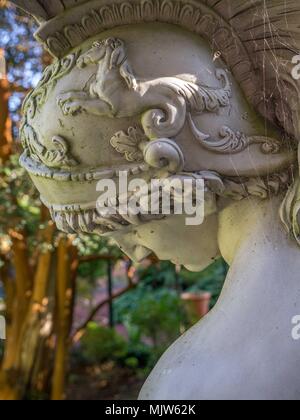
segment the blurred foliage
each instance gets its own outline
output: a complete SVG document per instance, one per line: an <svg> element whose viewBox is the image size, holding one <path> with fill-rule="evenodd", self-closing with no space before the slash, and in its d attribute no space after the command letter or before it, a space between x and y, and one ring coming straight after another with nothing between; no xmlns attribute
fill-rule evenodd
<svg viewBox="0 0 300 420"><path fill-rule="evenodd" d="M74 240L74 245L76 245L78 249L80 256L84 257L88 257L89 255L106 256L110 256L115 258L116 260L124 258L124 256L120 250L115 246L111 245L109 240L101 238L97 235L88 235L82 234L76 236ZM88 261L81 264L78 271L79 277L84 278L90 280L90 287L94 287L96 279L103 276L107 275L107 261L98 259L100 260L94 261Z"/></svg>
<svg viewBox="0 0 300 420"><path fill-rule="evenodd" d="M174 340L180 336L181 328L185 315L181 300L177 293L174 291L163 288L153 290L141 286L134 291L127 294L117 301L115 308L119 319L126 328L128 335L128 340L126 340L114 330L100 326L96 323L90 323L81 341L79 351L77 351L77 358L85 363L102 363L108 360L113 360L133 369L143 369L147 373L152 369L158 359L166 349Z"/></svg>
<svg viewBox="0 0 300 420"><path fill-rule="evenodd" d="M116 323L125 326L128 336L126 340L113 331L93 323L89 325L88 329L76 351L77 360L86 363L94 363L101 364L109 358L136 371L147 375L167 348L188 328L195 322L187 312L184 303L181 298L181 293L185 291L196 292L206 291L212 293L212 306L216 303L223 286L228 267L223 260L219 260L200 273L191 273L184 269L178 270L172 263L166 262L142 264L137 267L136 275L139 280L137 287L115 300L114 305L114 318ZM86 265L84 271L85 277L79 279L78 295L86 297L93 296L93 291L97 287L95 283L91 284L89 276L95 263L93 262ZM97 275L102 273L98 266Z"/></svg>
<svg viewBox="0 0 300 420"><path fill-rule="evenodd" d="M127 353L127 344L125 339L114 330L109 328L103 327L94 322L88 323L88 325L84 335L81 341L81 352L83 360L84 360L90 363L101 363L110 360L124 359Z"/></svg>
<svg viewBox="0 0 300 420"><path fill-rule="evenodd" d="M133 349L136 344L139 349L141 345L147 344L150 348L148 366L151 368L166 349L174 340L180 336L182 322L185 318L182 303L178 294L174 291L164 288L151 291L143 288L139 288L134 297L129 294L127 300L131 299L131 304L129 309L123 312L119 310L129 335L129 340Z"/></svg>
<svg viewBox="0 0 300 420"><path fill-rule="evenodd" d="M119 298L115 303L115 316L118 323L125 325L129 336L129 344L133 354L137 351L137 355L142 349L143 363L147 357L147 369L152 368L166 348L185 330L192 325L194 320L190 319L180 296L182 291L200 292L205 291L212 293L212 307L216 302L222 289L227 271L227 265L220 259L201 273L191 273L184 269L177 272L173 264L166 262L150 265L146 268L141 267L138 272L140 281L136 289Z"/></svg>
<svg viewBox="0 0 300 420"><path fill-rule="evenodd" d="M78 249L81 256L98 255L102 255L106 256L109 255L116 258L121 258L123 255L120 250L116 247L110 244L109 240L101 240L99 235L94 235L82 234L78 235L74 241Z"/></svg>
<svg viewBox="0 0 300 420"><path fill-rule="evenodd" d="M129 368L137 372L140 372L148 368L152 350L151 346L143 343L132 342L132 341L126 339L114 329L102 326L94 322L90 322L88 325L84 335L81 339L80 344L72 349L72 357L73 365L78 367L78 365L100 365L108 361L112 361L117 363L121 366Z"/></svg>
<svg viewBox="0 0 300 420"><path fill-rule="evenodd" d="M26 229L29 233L35 233L40 215L40 201L37 192L25 170L19 166L18 156L13 155L5 165L6 166L0 165L0 234L5 233L9 228L13 228L17 230L22 230Z"/></svg>
<svg viewBox="0 0 300 420"><path fill-rule="evenodd" d="M43 54L42 48L33 37L33 35L37 28L36 22L27 15L12 6L8 7L0 8L0 48L5 49L5 55L9 70L9 77L11 82L15 82L27 89L29 89L36 84L40 77L42 70L41 58Z"/></svg>
<svg viewBox="0 0 300 420"><path fill-rule="evenodd" d="M17 136L17 128L20 117L20 110L22 101L26 91L37 85L42 73L43 67L42 61L43 55L42 49L33 37L33 35L37 27L34 21L20 11L12 7L0 7L0 48L4 49L8 70L8 78L11 83L15 85L15 89L13 89L10 104L11 116L14 123L14 132L16 138Z"/></svg>
<svg viewBox="0 0 300 420"><path fill-rule="evenodd" d="M137 266L136 277L139 281L136 287L114 301L114 318L116 324L124 325L128 334L126 359L131 360L130 366L145 369L147 373L155 364L167 347L195 322L186 311L186 306L181 299L181 293L186 291L193 292L210 292L212 296L211 307L215 304L221 292L228 267L223 260L219 260L200 273L191 273L184 269L178 271L171 262L148 263ZM77 289L78 297L92 299L97 288L99 277L103 278L106 274L107 262L103 260L101 269L93 262L85 263L83 272L84 276L77 279ZM118 361L124 363L124 355ZM119 251L112 249L117 255ZM95 272L91 279L93 269ZM88 343L92 346L92 340ZM114 281L118 281L115 276Z"/></svg>
<svg viewBox="0 0 300 420"><path fill-rule="evenodd" d="M0 48L4 50L7 67L7 74L10 84L11 94L9 102L10 108L10 115L13 122L13 129L15 147L19 143L18 128L21 117L21 104L27 92L37 84L42 72L42 50L33 37L36 26L32 19L3 1L0 8ZM11 250L11 243L8 233L10 229L25 232L28 237L28 243L32 250L38 245L37 233L42 226L40 225L41 207L37 192L25 171L19 164L17 155L12 155L9 161L4 166L0 160L0 265L1 263L1 255L8 255Z"/></svg>
<svg viewBox="0 0 300 420"><path fill-rule="evenodd" d="M153 263L147 267L140 265L138 269L138 276L141 282L144 286L148 286L154 289L162 287L173 287L178 286L182 286L180 277L176 272L175 266L170 262L165 261L158 263Z"/></svg>
<svg viewBox="0 0 300 420"><path fill-rule="evenodd" d="M41 227L41 204L36 191L25 170L19 166L18 156L12 155L5 166L0 163L0 268L4 262L3 258L10 258L12 249L11 237L9 234L10 230L21 232L25 232L28 239L29 251L41 249L45 245L40 240L38 233Z"/></svg>

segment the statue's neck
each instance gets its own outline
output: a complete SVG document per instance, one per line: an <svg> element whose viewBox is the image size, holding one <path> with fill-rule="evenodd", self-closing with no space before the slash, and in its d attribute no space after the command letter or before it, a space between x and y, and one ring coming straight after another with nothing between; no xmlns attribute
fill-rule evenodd
<svg viewBox="0 0 300 420"><path fill-rule="evenodd" d="M300 249L285 231L279 217L280 198L262 201L250 199L231 205L221 212L220 221L219 241L222 254L230 265L230 269L219 304L224 305L237 305L240 311L251 311L251 317L257 316L259 321L270 320L274 316L278 317L278 322L290 322L286 317L294 316L293 311L295 296L299 296L300 284ZM242 301L246 305L241 305Z"/></svg>
<svg viewBox="0 0 300 420"><path fill-rule="evenodd" d="M196 400L218 399L227 400L264 399L268 400L295 399L299 398L300 383L297 368L300 364L299 343L292 338L292 319L300 313L300 251L298 247L282 228L278 212L281 198L263 201L248 199L226 207L220 214L219 244L223 255L231 265L221 297L213 310L174 344L161 360L145 386L142 395L152 399L177 397Z"/></svg>

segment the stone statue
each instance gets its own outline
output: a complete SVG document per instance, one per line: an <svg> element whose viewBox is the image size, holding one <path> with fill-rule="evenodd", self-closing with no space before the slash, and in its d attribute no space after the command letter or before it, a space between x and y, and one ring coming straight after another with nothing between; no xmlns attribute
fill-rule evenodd
<svg viewBox="0 0 300 420"><path fill-rule="evenodd" d="M230 267L224 290L215 308L166 352L150 376L140 395L140 399L297 399L300 395L300 343L292 338L293 318L300 313L300 196L298 143L300 139L300 72L297 68L300 39L298 24L300 13L299 1L280 0L247 2L243 0L57 0L50 1L15 0L16 4L34 16L40 26L35 36L56 59L45 71L41 81L24 102L21 135L24 148L21 163L28 171L59 228L66 232L87 232L111 237L133 261L140 261L153 252L162 260L169 260L195 271L201 270L222 255ZM186 225L184 213L172 215L124 213L119 210L124 198L108 200L103 209L97 206L99 180L115 180L126 175L131 180L141 178L148 183L153 179L201 179L205 186L205 219L201 225Z"/></svg>

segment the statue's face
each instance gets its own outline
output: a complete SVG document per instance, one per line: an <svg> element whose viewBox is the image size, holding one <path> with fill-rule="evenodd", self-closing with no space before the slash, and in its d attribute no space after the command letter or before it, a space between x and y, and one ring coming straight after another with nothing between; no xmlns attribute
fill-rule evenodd
<svg viewBox="0 0 300 420"><path fill-rule="evenodd" d="M216 172L220 178L235 178L235 182L242 184L245 177L265 176L286 168L294 159L294 152L283 150L276 132L262 121L245 100L233 76L223 63L200 37L180 28L162 23L117 28L87 43L67 57L47 69L42 81L25 103L22 136L25 151L21 161L28 170L59 228L68 232L84 232L111 235L127 254L140 261L148 252L154 252L160 259L169 260L193 269L203 268L218 255L216 215L208 212L203 224L196 226L186 226L184 214L146 223L138 216L110 217L107 221L97 207L99 192L99 181L108 180L116 183L121 170L132 180L141 178L149 183L153 179L162 179L174 177L193 177L214 178ZM247 192L253 193L253 185L249 185Z"/></svg>

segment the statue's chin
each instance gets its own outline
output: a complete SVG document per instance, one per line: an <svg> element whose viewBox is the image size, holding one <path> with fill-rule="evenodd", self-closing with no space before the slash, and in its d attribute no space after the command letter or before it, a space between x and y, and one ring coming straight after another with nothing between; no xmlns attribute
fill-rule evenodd
<svg viewBox="0 0 300 420"><path fill-rule="evenodd" d="M203 265L184 265L184 268L191 272L200 272L204 270L209 265L205 264L201 264Z"/></svg>
<svg viewBox="0 0 300 420"><path fill-rule="evenodd" d="M177 260L173 259L170 260L173 264L178 265L183 267L187 270L191 272L200 272L204 270L210 266L213 263L218 260L219 256L215 255L214 257L210 256L205 258L201 261L198 260L197 262L193 261L188 262L187 259L184 261Z"/></svg>

